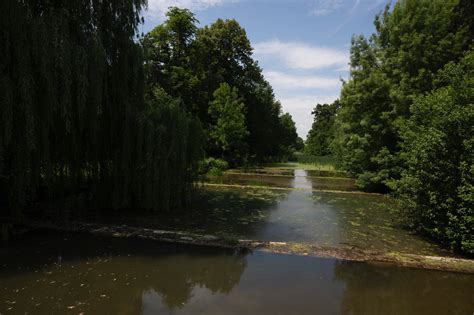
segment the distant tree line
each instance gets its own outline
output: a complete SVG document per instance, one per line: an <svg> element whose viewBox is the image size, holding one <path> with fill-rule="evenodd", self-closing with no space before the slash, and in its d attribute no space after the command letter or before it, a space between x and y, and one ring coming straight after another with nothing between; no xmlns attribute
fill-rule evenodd
<svg viewBox="0 0 474 315"><path fill-rule="evenodd" d="M375 18L376 33L368 39L363 36L354 36L352 40L350 64L350 79L343 84L340 100L331 105L318 105L313 112L315 120L305 148L314 154L334 154L338 159L341 167L357 176L358 185L368 191L393 192L401 204L402 214L414 228L442 242L448 247L468 253L474 254L474 29L474 6L471 0L399 0L391 11L388 7Z"/></svg>

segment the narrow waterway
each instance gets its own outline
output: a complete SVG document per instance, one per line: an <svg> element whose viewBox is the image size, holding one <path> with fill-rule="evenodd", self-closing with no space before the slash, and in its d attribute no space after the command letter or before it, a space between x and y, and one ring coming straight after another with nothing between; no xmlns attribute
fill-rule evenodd
<svg viewBox="0 0 474 315"><path fill-rule="evenodd" d="M353 179L339 178L324 178L309 176L307 171L295 169L290 176L247 174L230 174L217 178L210 179L211 186L201 187L193 203L183 211L175 211L171 214L161 213L136 217L116 217L117 223L169 230L177 230L235 238L282 242L290 242L335 247L345 247L376 251L381 253L398 252L426 255L450 255L449 252L403 228L400 219L392 211L396 205L391 198L381 195L347 191L348 184L353 185ZM331 181L331 191L319 190L327 181ZM270 182L276 185L268 188Z"/></svg>
<svg viewBox="0 0 474 315"><path fill-rule="evenodd" d="M244 253L199 247L164 244L139 240L112 239L78 234L42 234L29 235L6 248L0 249L0 314L365 314L471 314L474 310L474 276L470 275L402 268L318 258L273 254L260 252Z"/></svg>

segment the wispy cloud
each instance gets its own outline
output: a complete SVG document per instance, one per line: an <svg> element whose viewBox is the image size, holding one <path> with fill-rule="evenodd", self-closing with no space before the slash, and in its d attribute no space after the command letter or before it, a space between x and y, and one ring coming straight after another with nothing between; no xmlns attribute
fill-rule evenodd
<svg viewBox="0 0 474 315"><path fill-rule="evenodd" d="M282 105L283 110L289 112L292 116L295 121L298 133L302 138L306 137L312 125L313 119L311 113L316 104L320 103L322 104L327 103L331 103L339 97L336 95L332 96L318 95L302 95L304 96L290 97L283 97L279 98Z"/></svg>
<svg viewBox="0 0 474 315"><path fill-rule="evenodd" d="M148 10L147 15L152 18L158 18L163 19L169 7L176 6L174 7L186 8L195 11L203 10L226 3L232 2L236 2L236 0L148 0Z"/></svg>
<svg viewBox="0 0 474 315"><path fill-rule="evenodd" d="M390 0L324 0L315 0L310 7L309 14L315 16L323 16L330 15L334 13L342 14L345 19L351 18L355 13L359 12L363 14L369 13L375 9L380 9L382 4L386 4L390 2Z"/></svg>
<svg viewBox="0 0 474 315"><path fill-rule="evenodd" d="M317 0L314 5L310 12L311 15L317 16L321 16L328 15L338 10L342 7L342 0Z"/></svg>
<svg viewBox="0 0 474 315"><path fill-rule="evenodd" d="M290 113L295 121L298 133L301 137L305 137L311 127L313 119L311 112L317 103L330 103L337 99L341 85L339 75L343 74L348 69L349 55L347 50L315 46L308 43L298 42L283 42L279 40L271 40L258 43L254 45L254 52L257 58L265 65L271 65L272 70L264 70L264 75L273 87L277 97L281 102L283 110Z"/></svg>
<svg viewBox="0 0 474 315"><path fill-rule="evenodd" d="M348 52L330 48L313 46L305 43L293 42L282 42L278 40L272 40L270 41L261 42L254 45L254 52L257 57L269 56L280 60L288 67L294 69L305 69L305 70L326 68L333 66L340 68L347 65L349 58Z"/></svg>
<svg viewBox="0 0 474 315"><path fill-rule="evenodd" d="M341 82L336 78L328 78L319 76L307 75L296 75L275 71L264 71L264 75L265 77L275 89L289 90L302 89L337 89L341 86Z"/></svg>

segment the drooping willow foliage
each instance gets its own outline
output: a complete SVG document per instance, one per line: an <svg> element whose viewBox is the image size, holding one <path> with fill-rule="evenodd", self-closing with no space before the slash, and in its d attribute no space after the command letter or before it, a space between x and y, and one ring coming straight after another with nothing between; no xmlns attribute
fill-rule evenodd
<svg viewBox="0 0 474 315"><path fill-rule="evenodd" d="M190 201L193 182L197 175L198 163L203 156L204 138L200 122L180 106L179 101L170 97L162 88L156 87L147 94L146 109L140 119L142 128L139 142L138 153L137 183L134 187L136 196L140 207L153 210L167 209L179 207Z"/></svg>
<svg viewBox="0 0 474 315"><path fill-rule="evenodd" d="M140 12L147 0L1 0L0 5L0 202L1 216L10 215L20 219L22 209L32 201L80 192L89 192L96 206L112 208L141 207L155 209L165 209L178 204L182 193L188 190L193 172L188 172L199 152L197 140L195 149L189 148L190 135L200 134L189 130L198 127L194 121L172 106L168 99L147 104L145 100L142 48L133 40L141 20Z"/></svg>

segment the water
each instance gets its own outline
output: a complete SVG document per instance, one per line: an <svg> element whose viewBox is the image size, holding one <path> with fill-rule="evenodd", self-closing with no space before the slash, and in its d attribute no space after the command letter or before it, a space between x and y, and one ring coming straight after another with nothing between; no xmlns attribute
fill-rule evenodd
<svg viewBox="0 0 474 315"><path fill-rule="evenodd" d="M318 177L307 174L311 171L296 169L292 171L292 175L270 174L242 174L236 173L224 174L220 176L209 177L208 180L212 183L216 183L238 185L267 186L271 187L292 188L303 189L326 190L351 191L356 191L355 180L351 178Z"/></svg>
<svg viewBox="0 0 474 315"><path fill-rule="evenodd" d="M257 177L267 186L271 182L293 189L271 189L260 185L252 188L220 187L203 187L192 204L184 211L175 211L171 214L161 213L136 217L112 215L117 223L171 230L178 230L236 238L283 242L289 242L336 247L350 247L381 252L399 252L426 255L450 255L449 252L401 227L399 218L390 211L396 205L388 196L346 192L348 179L332 179L333 183L332 190L342 186L342 192L327 192L314 190L315 185L320 186L317 182L324 179L308 177L306 171L295 169L293 177L238 175L240 180L250 182ZM342 181L342 185L333 184ZM229 180L224 176L223 181Z"/></svg>
<svg viewBox="0 0 474 315"><path fill-rule="evenodd" d="M0 249L0 314L238 314L465 314L472 314L474 310L474 276L470 275L402 268L318 258L273 254L260 252L244 253L199 247L180 246L143 241L105 238L77 234L65 235L49 234L31 235L7 248Z"/></svg>

